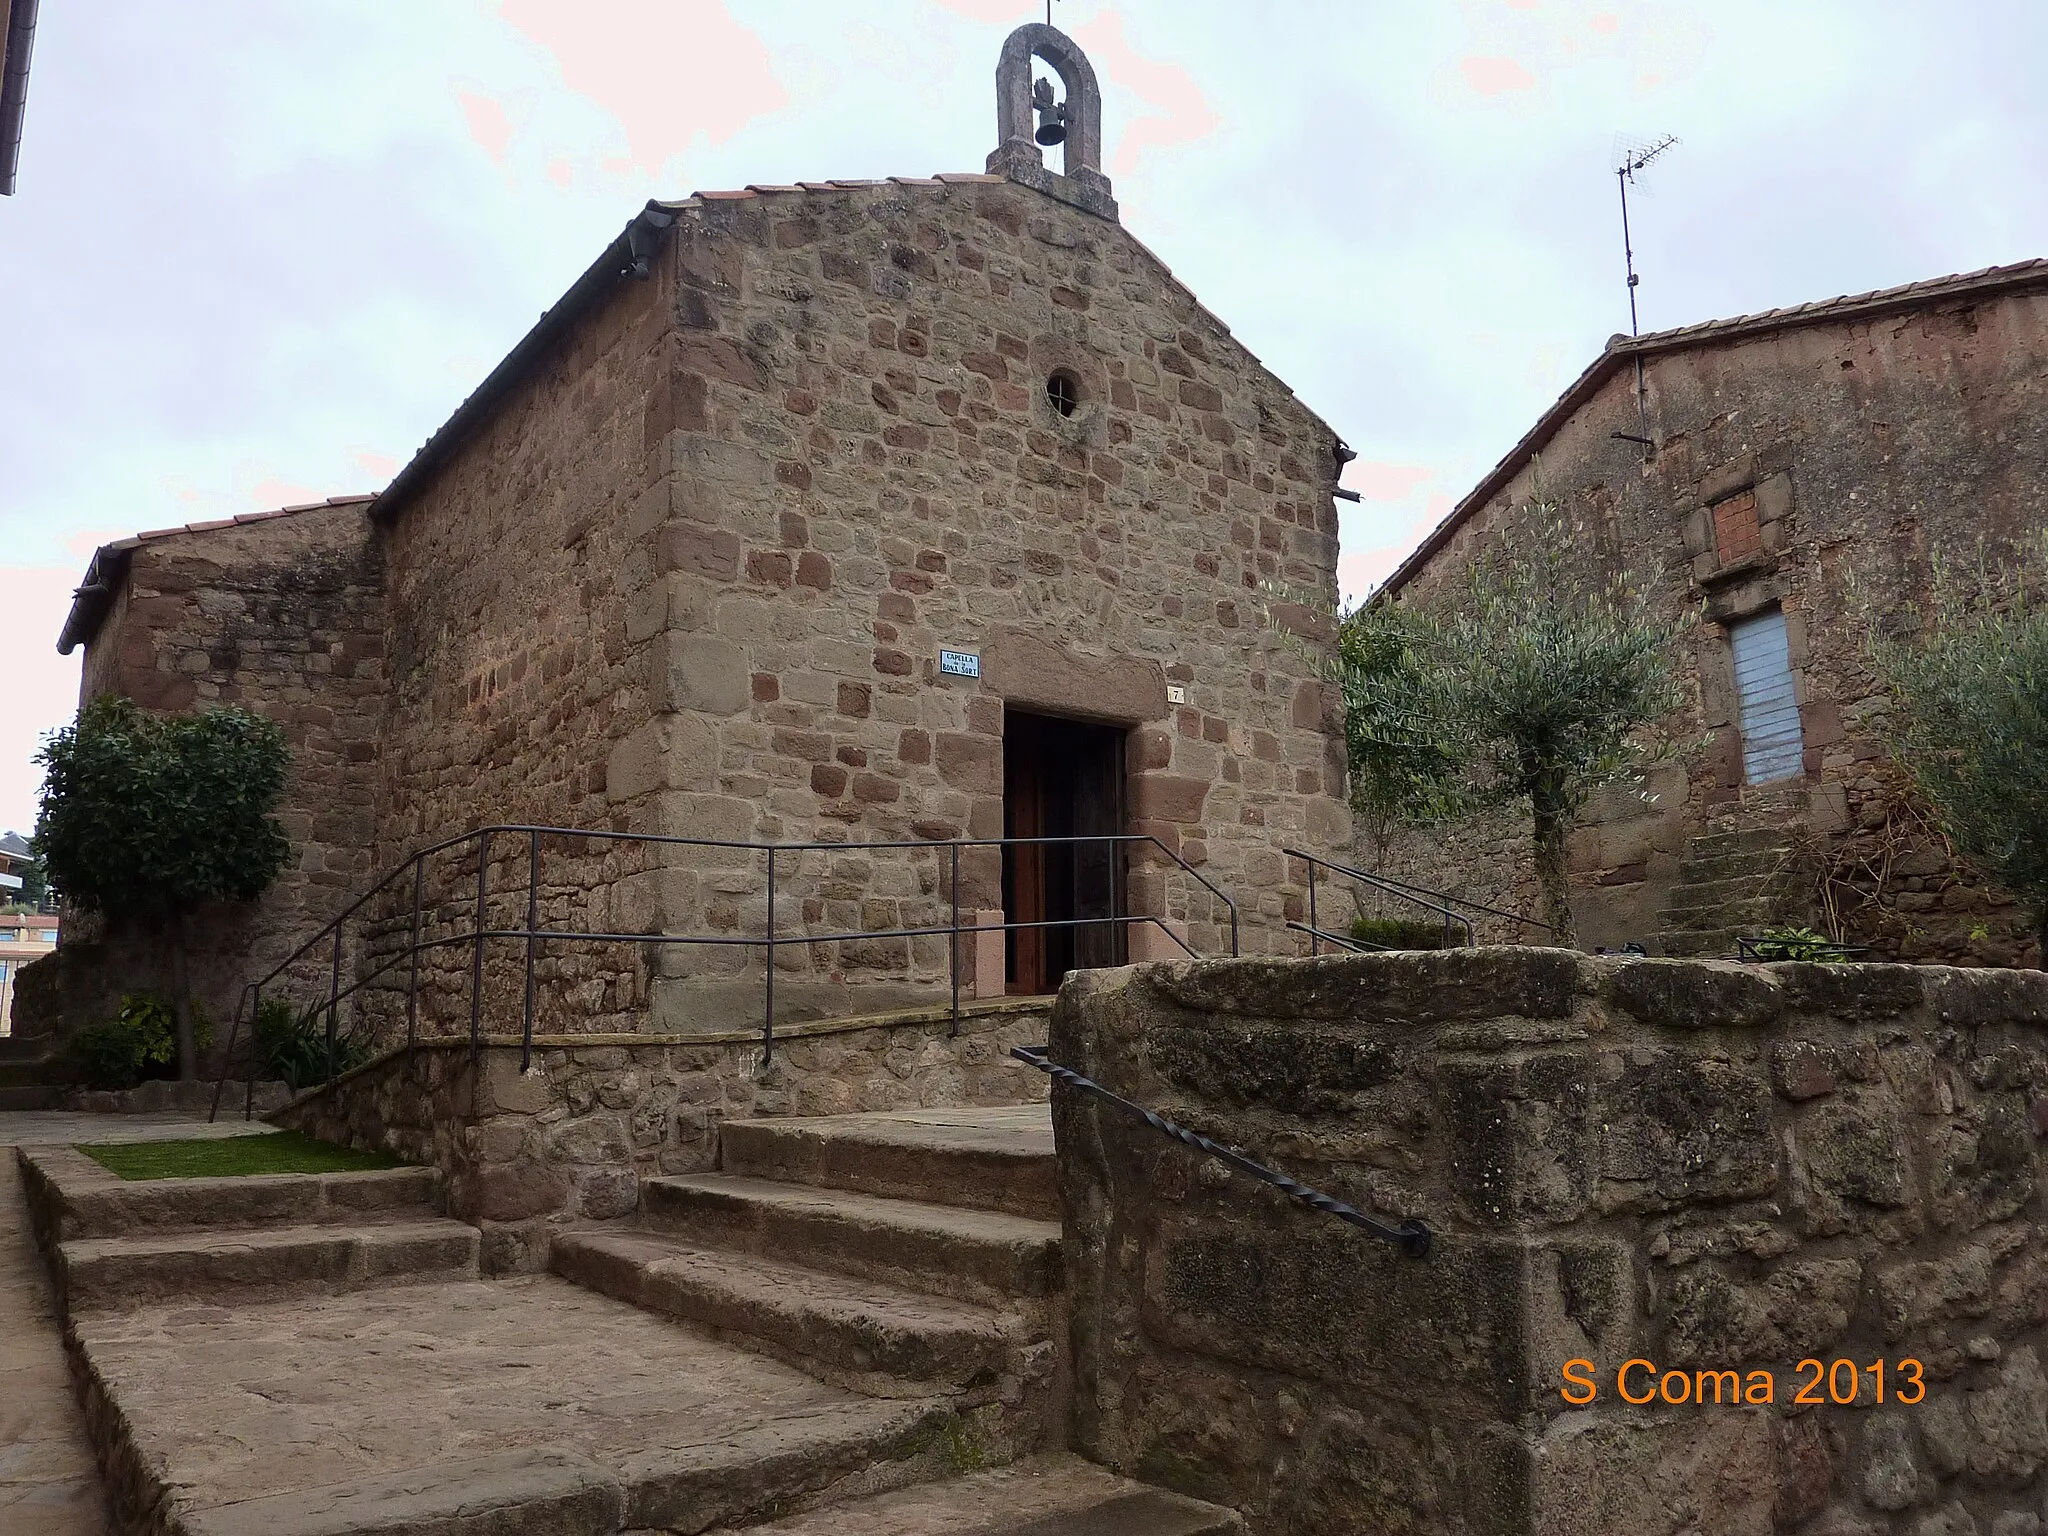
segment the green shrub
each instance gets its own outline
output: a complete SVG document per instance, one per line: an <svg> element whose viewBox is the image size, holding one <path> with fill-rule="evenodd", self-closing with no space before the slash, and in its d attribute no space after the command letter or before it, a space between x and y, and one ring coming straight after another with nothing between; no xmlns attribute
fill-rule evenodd
<svg viewBox="0 0 2048 1536"><path fill-rule="evenodd" d="M1758 959L1766 961L1838 961L1843 958L1840 946L1825 935L1808 927L1782 927L1767 931L1750 942L1750 949Z"/></svg>
<svg viewBox="0 0 2048 1536"><path fill-rule="evenodd" d="M1356 942L1387 950L1429 950L1456 947L1462 943L1462 930L1454 927L1448 931L1442 921L1407 918L1371 918L1359 916L1351 923L1351 936Z"/></svg>
<svg viewBox="0 0 2048 1536"><path fill-rule="evenodd" d="M73 1038L71 1049L81 1082L90 1088L118 1090L132 1088L142 1081L176 1077L178 1060L176 1016L173 1004L156 994L140 993L124 996L115 1017L82 1030ZM202 1052L211 1041L211 1025L203 1011L194 1007L195 1046Z"/></svg>
<svg viewBox="0 0 2048 1536"><path fill-rule="evenodd" d="M339 1034L334 1044L331 1070L323 1005L317 1003L296 1011L284 996L264 998L254 1021L252 1044L260 1077L281 1080L294 1092L305 1090L360 1065L371 1055L368 1045Z"/></svg>

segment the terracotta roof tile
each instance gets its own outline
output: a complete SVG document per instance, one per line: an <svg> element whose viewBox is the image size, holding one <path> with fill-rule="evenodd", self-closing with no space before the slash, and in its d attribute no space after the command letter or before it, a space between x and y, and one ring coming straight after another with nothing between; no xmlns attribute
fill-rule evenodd
<svg viewBox="0 0 2048 1536"><path fill-rule="evenodd" d="M755 198L758 194L753 189L737 189L735 190L700 190L693 193L692 198L710 201L745 200Z"/></svg>

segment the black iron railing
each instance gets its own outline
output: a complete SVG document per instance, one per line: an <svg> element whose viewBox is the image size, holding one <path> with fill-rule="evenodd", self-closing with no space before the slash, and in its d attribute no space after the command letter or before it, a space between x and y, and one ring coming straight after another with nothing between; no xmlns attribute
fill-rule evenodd
<svg viewBox="0 0 2048 1536"><path fill-rule="evenodd" d="M1335 1217L1391 1243L1413 1258L1426 1257L1433 1238L1425 1222L1411 1218L1396 1226L1361 1212L1353 1207L1115 1093L1074 1070L1050 1061L1048 1047L1013 1045L1009 1054L1072 1088L1092 1096L1145 1123L1166 1136L1218 1160L1234 1170L1272 1186L1303 1206Z"/></svg>
<svg viewBox="0 0 2048 1536"><path fill-rule="evenodd" d="M1163 916L1121 911L1122 873L1112 883L1117 911L1071 917L994 923L963 921L959 870L963 851L1041 846L1109 845L1126 859L1139 847L1174 865L1211 895L1227 915L1230 955L1240 951L1237 905L1218 886L1151 835L1121 834L904 841L763 843L519 824L484 826L421 848L366 888L315 934L259 979L243 986L231 1025L212 1107L216 1116L233 1052L246 1018L252 1037L266 990L326 946L326 1001L315 1005L325 1017L328 1079L336 1075L340 1005L404 966L407 1047L418 1041L421 956L443 949L468 949L469 1040L473 1057L481 1045L486 948L497 940L523 945L522 1070L530 1066L537 999L537 967L543 945L620 943L764 949L762 1059L773 1059L777 950L793 946L944 937L949 945L951 1032L960 1029L961 937L996 931L1126 929L1134 925L1154 925L1192 958L1197 953ZM541 926L542 840L571 839L594 845L709 850L765 862L765 907L760 934L628 932ZM792 858L819 853L838 855L871 853L932 854L948 864L948 923L823 932L783 927L778 915L778 860L785 872ZM427 862L473 841L476 847L473 919L467 929L432 938L421 937ZM344 928L409 875L412 884L405 945L358 968L353 980L343 984ZM499 839L525 840L525 925L495 927L488 922L493 844ZM256 1072L249 1071L251 1101Z"/></svg>
<svg viewBox="0 0 2048 1536"><path fill-rule="evenodd" d="M1321 927L1318 870L1327 871L1341 881L1354 882L1430 912L1443 919L1448 947L1472 947L1476 942L1472 913L1507 919L1515 923L1553 933L1551 925L1532 918L1374 872L1317 857L1296 848L1283 849L1284 854L1302 860L1307 868L1308 922L1290 921L1287 927L1310 935L1311 954L1319 954L1325 942L1356 952L1369 952L1383 948Z"/></svg>

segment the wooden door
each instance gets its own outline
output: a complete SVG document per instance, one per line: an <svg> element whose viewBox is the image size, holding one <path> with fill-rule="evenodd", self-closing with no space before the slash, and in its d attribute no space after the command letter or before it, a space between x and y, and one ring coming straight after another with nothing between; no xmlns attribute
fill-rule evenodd
<svg viewBox="0 0 2048 1536"><path fill-rule="evenodd" d="M1008 942L1007 987L1013 994L1038 995L1054 991L1068 969L1121 964L1126 951L1123 925L1108 920L1124 913L1125 860L1123 847L1113 842L1015 842L1004 850L1004 907L1011 923L1046 925L1013 929ZM1116 728L1010 711L1005 718L1005 834L1012 839L1112 837L1124 831L1123 732Z"/></svg>

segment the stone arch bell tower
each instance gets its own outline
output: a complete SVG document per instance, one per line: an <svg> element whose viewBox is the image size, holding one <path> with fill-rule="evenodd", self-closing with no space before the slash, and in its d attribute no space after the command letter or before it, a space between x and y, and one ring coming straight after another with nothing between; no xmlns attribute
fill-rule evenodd
<svg viewBox="0 0 2048 1536"><path fill-rule="evenodd" d="M988 157L987 170L1111 220L1119 217L1110 182L1101 169L1101 95L1092 67L1074 40L1048 24L1033 23L1017 28L1005 41L996 70L999 147ZM1034 135L1033 110L1042 111L1065 128L1064 175L1049 170ZM1065 90L1065 102L1056 106L1046 93L1033 97L1032 59L1041 58L1058 74Z"/></svg>

